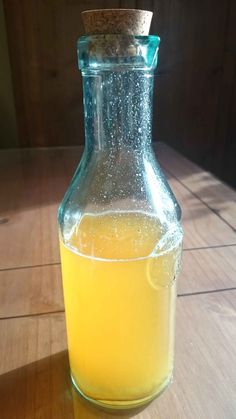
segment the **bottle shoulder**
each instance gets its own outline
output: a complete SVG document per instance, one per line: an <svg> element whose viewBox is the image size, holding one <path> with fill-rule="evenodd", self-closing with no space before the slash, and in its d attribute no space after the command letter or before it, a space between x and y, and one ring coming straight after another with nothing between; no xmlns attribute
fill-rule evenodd
<svg viewBox="0 0 236 419"><path fill-rule="evenodd" d="M58 215L59 224L63 225L76 223L85 213L94 214L100 214L108 212L140 212L148 214L157 219L159 223L168 226L179 225L181 218L181 209L167 181L165 176L156 160L154 153L150 149L146 151L135 152L131 150L121 150L115 151L107 150L84 154L59 208Z"/></svg>

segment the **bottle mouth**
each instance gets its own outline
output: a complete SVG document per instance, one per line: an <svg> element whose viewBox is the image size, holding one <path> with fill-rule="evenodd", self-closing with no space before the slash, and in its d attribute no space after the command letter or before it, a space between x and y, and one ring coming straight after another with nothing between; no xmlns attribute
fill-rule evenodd
<svg viewBox="0 0 236 419"><path fill-rule="evenodd" d="M126 68L130 66L134 69L144 69L151 70L156 68L158 57L158 50L160 42L160 38L155 35L138 35L116 34L98 34L96 35L90 35L82 36L78 41L78 65L81 70L88 69L93 70L117 68L125 67Z"/></svg>

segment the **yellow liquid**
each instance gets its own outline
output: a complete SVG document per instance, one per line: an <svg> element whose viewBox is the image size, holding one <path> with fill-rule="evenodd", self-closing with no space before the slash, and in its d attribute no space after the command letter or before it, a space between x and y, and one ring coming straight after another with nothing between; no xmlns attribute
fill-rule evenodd
<svg viewBox="0 0 236 419"><path fill-rule="evenodd" d="M160 238L160 227L153 217L140 213L111 214L97 216L87 215L82 218L67 246L61 242L61 256L70 366L73 379L78 389L87 397L100 404L115 406L137 405L154 397L167 385L171 378L173 365L174 320L176 285L174 280L180 256L180 242L175 246L165 246L165 252L155 256L150 256Z"/></svg>

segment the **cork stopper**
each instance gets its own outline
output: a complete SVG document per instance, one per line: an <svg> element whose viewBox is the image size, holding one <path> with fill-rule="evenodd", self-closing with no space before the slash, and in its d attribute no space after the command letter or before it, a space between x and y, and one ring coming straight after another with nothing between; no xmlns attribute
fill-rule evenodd
<svg viewBox="0 0 236 419"><path fill-rule="evenodd" d="M82 17L85 30L86 34L90 35L97 34L112 34L135 35L140 35L147 36L149 32L153 13L150 11L135 9L101 9L99 10L90 10L82 12Z"/></svg>

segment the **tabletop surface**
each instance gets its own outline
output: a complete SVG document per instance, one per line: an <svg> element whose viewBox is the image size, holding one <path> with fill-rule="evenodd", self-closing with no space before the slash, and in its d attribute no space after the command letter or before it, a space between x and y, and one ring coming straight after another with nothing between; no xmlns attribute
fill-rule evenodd
<svg viewBox="0 0 236 419"><path fill-rule="evenodd" d="M184 239L183 268L179 278L177 308L176 354L174 382L160 397L144 408L122 413L105 412L93 407L78 396L70 384L57 232L56 211L81 155L81 147L51 149L11 150L0 152L0 333L0 419L79 419L108 418L165 419L236 419L236 413L236 193L209 173L201 169L164 144L156 146L158 159L183 210Z"/></svg>

